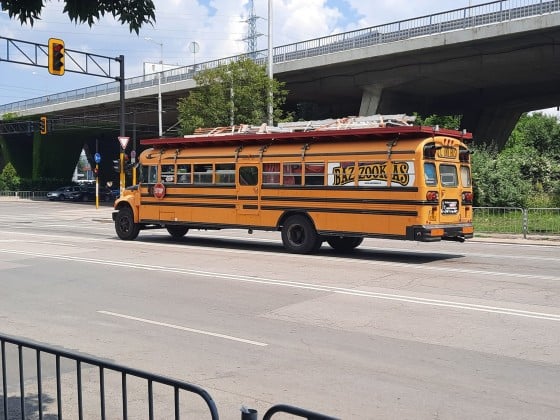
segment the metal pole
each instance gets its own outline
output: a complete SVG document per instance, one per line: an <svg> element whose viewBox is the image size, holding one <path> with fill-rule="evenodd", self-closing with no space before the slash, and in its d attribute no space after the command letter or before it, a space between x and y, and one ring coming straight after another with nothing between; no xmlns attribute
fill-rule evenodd
<svg viewBox="0 0 560 420"><path fill-rule="evenodd" d="M271 126L273 125L273 94L272 90L273 76L273 51L272 32L273 28L272 21L273 14L272 9L272 0L268 0L268 74L270 86L269 88L268 107L268 125Z"/></svg>
<svg viewBox="0 0 560 420"><path fill-rule="evenodd" d="M95 197L96 195L96 209L100 208L99 207L99 165L96 161L95 179L96 189ZM95 151L97 157L98 151L98 139L96 139L96 144L95 148L96 152Z"/></svg>
<svg viewBox="0 0 560 420"><path fill-rule="evenodd" d="M125 137L125 83L124 60L124 55L120 55L118 59L120 63L120 103L121 112L120 125L120 136ZM120 161L120 191L122 196L125 186L124 161L124 151L121 146Z"/></svg>
<svg viewBox="0 0 560 420"><path fill-rule="evenodd" d="M136 172L136 155L137 139L136 114L136 110L134 110L133 113L133 146L131 154L132 172L132 185L137 185Z"/></svg>
<svg viewBox="0 0 560 420"><path fill-rule="evenodd" d="M162 137L163 133L162 126L162 103L161 86L161 82L163 70L163 43L160 43L160 71L158 75L158 121L159 133L159 137Z"/></svg>

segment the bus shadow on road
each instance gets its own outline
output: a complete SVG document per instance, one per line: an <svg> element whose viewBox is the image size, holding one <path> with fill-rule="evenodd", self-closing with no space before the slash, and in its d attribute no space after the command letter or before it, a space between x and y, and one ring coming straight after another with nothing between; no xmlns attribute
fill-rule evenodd
<svg viewBox="0 0 560 420"><path fill-rule="evenodd" d="M349 252L337 252L324 243L321 248L310 256L337 258L355 260L393 262L413 265L418 264L424 264L436 261L464 258L463 254L426 251L414 251L383 249L375 249L368 247L361 247ZM285 250L280 241L264 240L258 241L219 237L201 237L194 234L177 239L165 236L146 236L140 237L136 240L147 243L160 243L222 249L227 249L241 251L252 251L277 254L294 255Z"/></svg>

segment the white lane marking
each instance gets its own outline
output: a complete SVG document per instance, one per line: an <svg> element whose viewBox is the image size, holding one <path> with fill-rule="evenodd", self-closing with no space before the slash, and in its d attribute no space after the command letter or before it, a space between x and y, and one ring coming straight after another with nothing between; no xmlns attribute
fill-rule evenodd
<svg viewBox="0 0 560 420"><path fill-rule="evenodd" d="M560 277L554 276L504 272L445 267L439 267L428 265L424 265L373 260L356 259L352 261L352 264L363 264L396 268L401 268L418 270L443 272L447 274L452 273L472 274L477 275L515 278L526 279L534 279L550 281L560 281ZM63 256L51 254L20 251L5 249L0 249L0 252L11 253L41 257L64 259L95 263L96 260L81 257L71 256ZM303 255L291 254L289 258L296 259L312 259L328 261L331 262L337 260L347 261L345 257L310 255ZM269 253L254 251L247 251L232 249L222 249L204 248L208 252L243 254L252 253L250 254L269 255ZM158 247L166 247L186 249L200 249L199 247L187 245L167 244L158 244ZM133 242L127 242L121 245L133 247L143 245ZM98 242L107 240L96 238L89 238L83 240ZM108 260L98 260L105 264L110 265L113 263ZM40 236L46 236L50 238L58 238L57 236L49 235L37 235ZM123 265L128 264L123 262L115 262L115 265ZM59 237L62 239L67 239L70 237Z"/></svg>
<svg viewBox="0 0 560 420"><path fill-rule="evenodd" d="M98 313L140 322L175 329L189 332L199 334L220 338L263 347L268 346L268 344L256 341L241 338L223 334L180 326L156 321L113 312L98 310Z"/></svg>
<svg viewBox="0 0 560 420"><path fill-rule="evenodd" d="M96 264L151 271L156 271L180 274L185 274L202 277L207 277L277 286L288 287L363 297L442 307L508 315L522 317L555 321L560 321L560 314L527 311L510 308L473 304L462 302L423 298L407 295L371 292L363 290L321 285L310 283L271 279L249 276L189 269L116 261L71 256L0 249L1 252L47 258ZM503 275L515 276L510 274L500 273ZM557 277L552 279L559 280Z"/></svg>

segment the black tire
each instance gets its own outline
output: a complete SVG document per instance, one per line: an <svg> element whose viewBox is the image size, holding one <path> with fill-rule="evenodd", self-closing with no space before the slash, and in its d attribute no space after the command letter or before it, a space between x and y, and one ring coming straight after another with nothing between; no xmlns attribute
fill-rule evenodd
<svg viewBox="0 0 560 420"><path fill-rule="evenodd" d="M166 226L166 228L168 232L174 239L178 239L184 237L187 233L189 229L185 226L175 225L168 225L170 226Z"/></svg>
<svg viewBox="0 0 560 420"><path fill-rule="evenodd" d="M138 236L140 229L139 224L135 223L132 211L129 207L124 207L119 210L115 219L115 229L117 234L120 239L125 240L134 240Z"/></svg>
<svg viewBox="0 0 560 420"><path fill-rule="evenodd" d="M320 236L316 232L315 228L309 219L300 215L296 215L288 218L284 224L281 233L283 244L286 250L292 253L307 254L318 250L322 243Z"/></svg>
<svg viewBox="0 0 560 420"><path fill-rule="evenodd" d="M64 196L66 195L62 194L59 196L59 200L62 201L64 201L66 197Z"/></svg>
<svg viewBox="0 0 560 420"><path fill-rule="evenodd" d="M327 237L327 243L335 250L339 252L347 252L351 251L360 245L363 241L363 237Z"/></svg>

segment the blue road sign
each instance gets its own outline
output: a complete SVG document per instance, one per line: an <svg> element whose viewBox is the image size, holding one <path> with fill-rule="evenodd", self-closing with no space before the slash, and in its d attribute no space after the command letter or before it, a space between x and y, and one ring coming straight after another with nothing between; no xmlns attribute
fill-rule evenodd
<svg viewBox="0 0 560 420"><path fill-rule="evenodd" d="M101 159L101 157L99 153L95 153L94 158L94 159L97 164L100 163Z"/></svg>

